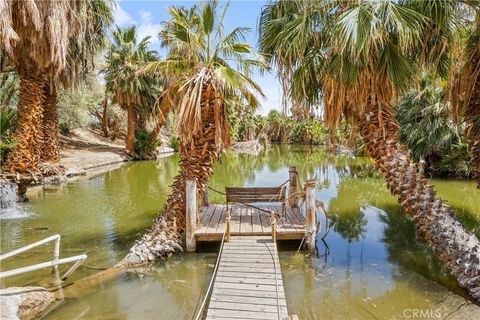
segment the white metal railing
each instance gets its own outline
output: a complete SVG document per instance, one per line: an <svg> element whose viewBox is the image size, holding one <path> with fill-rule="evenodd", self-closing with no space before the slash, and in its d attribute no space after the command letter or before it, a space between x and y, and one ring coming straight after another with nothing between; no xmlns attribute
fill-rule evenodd
<svg viewBox="0 0 480 320"><path fill-rule="evenodd" d="M50 267L57 268L58 265L74 262L76 263L61 277L62 281L66 280L82 263L83 261L87 259L87 255L85 254L80 255L61 259L59 259L60 249L60 235L57 234L31 244L27 245L4 254L0 255L0 261L19 254L34 248L45 244L50 242L55 241L54 248L53 256L53 260L7 271L0 272L0 279L45 268Z"/></svg>

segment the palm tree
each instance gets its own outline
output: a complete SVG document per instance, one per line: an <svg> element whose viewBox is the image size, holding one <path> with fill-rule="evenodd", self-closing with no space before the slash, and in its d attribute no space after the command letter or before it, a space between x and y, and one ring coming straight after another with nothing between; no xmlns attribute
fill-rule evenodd
<svg viewBox="0 0 480 320"><path fill-rule="evenodd" d="M86 39L85 35L93 31L98 32L98 30L92 30L91 17L96 15L91 9L101 6L93 0L77 2L64 0L56 1L34 1L4 1L0 6L0 45L10 65L14 67L20 77L20 83L16 137L17 144L5 163L4 170L8 172L16 172L23 173L36 171L40 158L40 144L43 132L41 128L43 113L43 100L45 83L52 85L65 75L76 73L76 64L72 64L72 49L76 46L80 48L87 46L81 42ZM47 121L56 117L52 110L54 103L47 103ZM109 8L109 1L100 1ZM57 133L52 130L50 134Z"/></svg>
<svg viewBox="0 0 480 320"><path fill-rule="evenodd" d="M105 46L107 42L107 37L106 30L113 20L112 9L112 4L110 0L87 0L80 9L79 16L81 23L82 32L70 41L67 58L69 68L63 69L57 81L45 80L43 88L42 144L40 147L41 151L41 161L55 163L60 161L58 129L58 101L57 90L60 85L65 89L75 88L77 82L83 77L95 68L95 59L97 55Z"/></svg>
<svg viewBox="0 0 480 320"><path fill-rule="evenodd" d="M452 175L468 177L470 173L470 165L471 158L468 153L468 148L463 148L466 144L466 139L464 135L465 125L456 123L453 119L452 104L444 101L445 90L441 80L433 75L425 73L418 84L418 88L413 88L403 95L398 104L397 119L399 123L399 137L401 142L409 147L412 157L416 161L423 160L426 164L422 167L427 175ZM462 159L459 155L467 156Z"/></svg>
<svg viewBox="0 0 480 320"><path fill-rule="evenodd" d="M134 145L135 131L137 127L138 117L138 111L144 103L150 103L150 97L157 92L158 87L154 78L147 75L138 73L139 68L148 62L156 60L157 56L156 52L148 49L150 37L146 37L137 42L136 26L133 26L128 28L122 29L118 27L113 32L113 42L106 56L106 66L104 70L107 89L112 93L113 100L123 108L127 110L127 127L126 152L132 156L134 153Z"/></svg>
<svg viewBox="0 0 480 320"><path fill-rule="evenodd" d="M130 253L120 264L135 264L165 257L180 247L179 234L185 229L185 187L187 178L196 180L199 193L203 192L209 178L213 172L213 167L222 150L229 145L230 141L227 117L226 100L233 95L239 96L250 105L255 107L258 103L255 93L263 95L261 89L249 76L252 69L266 67L261 56L247 44L242 42L248 29L239 27L227 34L223 34L223 22L228 6L226 4L221 13L217 1L204 3L201 8L195 6L189 10L182 8L170 7L169 12L172 17L164 26L160 33L163 45L170 50L167 60L152 62L145 68L145 72L160 73L171 79L175 79L168 90L175 90L177 97L176 104L179 112L177 131L181 140L180 149L180 173L175 177L171 194L167 200L162 213L158 215L151 230L132 248Z"/></svg>
<svg viewBox="0 0 480 320"><path fill-rule="evenodd" d="M451 91L449 97L452 101L456 109L455 114L459 120L463 120L467 123L466 134L469 144L472 157L472 171L473 177L477 182L477 187L480 188L480 4L477 3L475 19L467 28L468 37L465 44L462 48L462 53L458 63L454 65L451 80Z"/></svg>
<svg viewBox="0 0 480 320"><path fill-rule="evenodd" d="M408 149L398 141L395 105L397 98L414 81L423 42L423 32L431 27L429 18L401 2L387 0L362 2L310 2L284 1L273 3L265 8L260 19L261 39L260 46L273 56L272 61L285 70L291 85L290 98L304 100L311 106L323 103L326 124L332 129L343 119L352 119L358 127L367 150L374 160L377 167L385 176L390 191L397 196L402 208L413 217L418 232L444 261L462 287L467 288L472 297L480 300L480 243L474 235L469 234L455 218L452 210L443 200L435 196L433 188L419 171L418 166L411 158Z"/></svg>

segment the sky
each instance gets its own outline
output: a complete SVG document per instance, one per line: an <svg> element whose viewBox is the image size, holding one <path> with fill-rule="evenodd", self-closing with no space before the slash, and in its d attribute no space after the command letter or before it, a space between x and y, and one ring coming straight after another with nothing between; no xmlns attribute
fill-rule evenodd
<svg viewBox="0 0 480 320"><path fill-rule="evenodd" d="M161 22L170 18L167 11L168 6L175 5L190 7L199 2L195 1L182 1L152 0L148 1L136 0L117 0L114 15L115 24L122 27L133 25L137 26L138 34L140 39L146 36L151 36L151 49L161 52L157 35L161 25ZM225 25L225 34L239 26L251 28L251 32L247 35L246 42L257 49L257 21L262 8L269 1L239 0L230 1L229 9L224 21ZM265 116L271 109L281 109L281 87L274 71L264 73L263 76L254 74L253 78L261 87L266 97L265 99L261 99L261 107L256 112Z"/></svg>

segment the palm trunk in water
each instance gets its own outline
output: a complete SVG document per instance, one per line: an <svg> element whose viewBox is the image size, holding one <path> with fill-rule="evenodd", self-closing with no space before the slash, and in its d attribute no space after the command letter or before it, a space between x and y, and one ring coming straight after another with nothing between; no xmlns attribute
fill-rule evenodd
<svg viewBox="0 0 480 320"><path fill-rule="evenodd" d="M38 146L41 136L42 106L43 82L41 76L20 75L20 90L18 108L17 128L15 134L16 144L14 149L9 155L4 167L4 172L15 173L13 172L24 173L31 171L37 171L40 155L38 152Z"/></svg>
<svg viewBox="0 0 480 320"><path fill-rule="evenodd" d="M57 105L58 101L56 88L52 87L48 84L45 84L43 88L43 107L42 130L42 143L38 146L41 146L40 151L40 156L41 160L46 162L57 163L60 159L58 129L58 112Z"/></svg>
<svg viewBox="0 0 480 320"><path fill-rule="evenodd" d="M220 153L215 137L214 91L210 84L205 84L202 93L201 115L203 126L202 132L193 137L194 144L181 144L180 149L180 173L174 179L171 193L167 200L163 210L157 217L150 232L144 235L131 249L129 254L115 266L131 266L169 257L173 252L182 250L180 234L184 231L186 210L185 205L186 194L185 189L187 178L197 181L197 193L202 195L207 185L208 179L212 175L214 165Z"/></svg>
<svg viewBox="0 0 480 320"><path fill-rule="evenodd" d="M394 117L382 115L378 112L368 112L361 115L357 120L363 140L366 144L368 152L374 160L376 166L384 175L387 181L387 185L391 192L398 197L399 202L404 211L411 215L415 223L417 234L423 237L433 250L445 263L461 287L467 289L470 295L480 302L480 244L476 236L467 232L462 225L457 221L451 208L440 198L436 196L432 186L427 183L427 179L419 172L418 165L412 161L407 148L398 141L397 129Z"/></svg>
<svg viewBox="0 0 480 320"><path fill-rule="evenodd" d="M135 107L132 103L127 106L127 127L126 148L126 152L131 155L133 155L134 151L134 145L135 133L137 121L137 112Z"/></svg>

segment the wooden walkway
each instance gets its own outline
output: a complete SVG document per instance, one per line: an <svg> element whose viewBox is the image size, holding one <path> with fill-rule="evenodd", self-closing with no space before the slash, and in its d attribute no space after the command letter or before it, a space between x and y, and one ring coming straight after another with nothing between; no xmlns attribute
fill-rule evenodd
<svg viewBox="0 0 480 320"><path fill-rule="evenodd" d="M280 320L287 319L288 314L277 248L276 243L272 243L271 236L232 236L229 242L225 242L223 248L210 300L206 319L265 319ZM239 225L238 231L242 230ZM221 211L221 207L217 208Z"/></svg>
<svg viewBox="0 0 480 320"><path fill-rule="evenodd" d="M250 207L242 205L233 205L231 208L231 236L271 236L271 230L270 214L266 212ZM208 206L200 207L199 214L199 223L195 233L195 237L197 241L221 241L225 229L226 221L226 205L220 204L211 204ZM298 209L287 208L285 214L285 221L277 219L277 240L302 240L306 231L305 225L306 223L305 218ZM269 211L276 211L280 216L282 209L280 205L272 204L274 205L258 205L263 209Z"/></svg>

